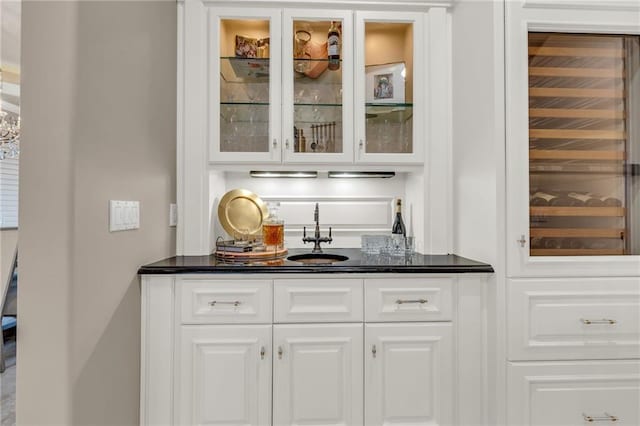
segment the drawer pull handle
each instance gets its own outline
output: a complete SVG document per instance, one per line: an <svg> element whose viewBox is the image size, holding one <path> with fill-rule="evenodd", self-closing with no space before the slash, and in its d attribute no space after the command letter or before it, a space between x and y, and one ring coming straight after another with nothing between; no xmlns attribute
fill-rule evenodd
<svg viewBox="0 0 640 426"><path fill-rule="evenodd" d="M376 358L377 352L376 345L372 345L372 354L373 358Z"/></svg>
<svg viewBox="0 0 640 426"><path fill-rule="evenodd" d="M266 351L264 346L262 346L260 350L260 356L263 361L265 358Z"/></svg>
<svg viewBox="0 0 640 426"><path fill-rule="evenodd" d="M279 346L278 349L277 354L278 352L278 358L281 359L282 359L283 355L283 350L282 346Z"/></svg>
<svg viewBox="0 0 640 426"><path fill-rule="evenodd" d="M580 320L583 324L587 325L596 324L606 324L613 325L617 323L618 322L614 319L596 319L598 320L587 319L581 318Z"/></svg>
<svg viewBox="0 0 640 426"><path fill-rule="evenodd" d="M216 300L209 302L209 305L213 307L217 305L232 305L235 307L239 306L241 303L241 301L214 301Z"/></svg>
<svg viewBox="0 0 640 426"><path fill-rule="evenodd" d="M424 304L428 303L428 300L426 299L421 299L409 300L397 299L395 303L399 305L404 304Z"/></svg>
<svg viewBox="0 0 640 426"><path fill-rule="evenodd" d="M583 417L586 422L603 422L607 421L611 422L615 422L619 420L616 416L611 415L605 412L603 416L589 416L584 413L582 413Z"/></svg>

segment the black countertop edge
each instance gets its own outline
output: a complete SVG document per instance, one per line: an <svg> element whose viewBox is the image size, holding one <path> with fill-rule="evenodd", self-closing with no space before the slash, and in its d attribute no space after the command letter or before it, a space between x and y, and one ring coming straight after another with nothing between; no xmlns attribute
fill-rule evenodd
<svg viewBox="0 0 640 426"><path fill-rule="evenodd" d="M426 255L418 253L406 258L389 257L382 255L365 255L357 249L333 249L324 251L336 254L346 255L349 259L338 264L324 265L306 265L284 259L264 264L267 262L254 262L246 264L240 264L221 262L212 255L196 256L177 256L139 267L138 275L186 274L309 274L390 273L420 273L424 274L443 273L494 273L491 265L476 261L452 254L442 255ZM288 255L308 253L309 249L291 249Z"/></svg>

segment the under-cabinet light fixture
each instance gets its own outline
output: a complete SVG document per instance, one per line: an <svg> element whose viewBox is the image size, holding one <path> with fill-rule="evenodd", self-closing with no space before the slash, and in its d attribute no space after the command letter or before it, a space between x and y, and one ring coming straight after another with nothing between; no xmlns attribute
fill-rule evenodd
<svg viewBox="0 0 640 426"><path fill-rule="evenodd" d="M317 178L319 172L315 171L250 171L250 176L257 178Z"/></svg>
<svg viewBox="0 0 640 426"><path fill-rule="evenodd" d="M395 176L395 172L366 171L328 171L328 178L391 178Z"/></svg>

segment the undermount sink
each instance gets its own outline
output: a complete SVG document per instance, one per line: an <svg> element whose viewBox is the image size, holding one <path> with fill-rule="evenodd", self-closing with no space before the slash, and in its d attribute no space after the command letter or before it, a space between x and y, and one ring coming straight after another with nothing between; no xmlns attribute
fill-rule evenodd
<svg viewBox="0 0 640 426"><path fill-rule="evenodd" d="M331 264L336 262L340 262L350 259L346 256L326 253L305 253L307 254L302 254L290 256L286 259L293 261L299 262L305 264Z"/></svg>

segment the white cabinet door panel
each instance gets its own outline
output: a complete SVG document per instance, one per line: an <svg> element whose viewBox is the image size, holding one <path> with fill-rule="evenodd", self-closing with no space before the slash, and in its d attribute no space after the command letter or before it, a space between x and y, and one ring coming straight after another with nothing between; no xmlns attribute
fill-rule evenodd
<svg viewBox="0 0 640 426"><path fill-rule="evenodd" d="M274 325L274 424L279 426L288 425L362 425L363 403L363 380L362 363L363 337L362 324L341 324L337 325Z"/></svg>
<svg viewBox="0 0 640 426"><path fill-rule="evenodd" d="M577 279L526 279L509 281L509 360L589 359L640 358L640 278L581 278Z"/></svg>
<svg viewBox="0 0 640 426"><path fill-rule="evenodd" d="M550 426L595 424L636 425L640 424L640 363L636 361L583 361L581 362L558 362L510 363L508 370L508 424L512 426L521 425Z"/></svg>
<svg viewBox="0 0 640 426"><path fill-rule="evenodd" d="M385 425L447 425L452 423L452 353L452 327L450 323L432 324L414 324L366 324L365 331L365 421L366 426Z"/></svg>
<svg viewBox="0 0 640 426"><path fill-rule="evenodd" d="M271 341L271 325L247 326L182 326L180 336L176 396L176 423L182 425L267 425L271 423L271 376L272 372Z"/></svg>

